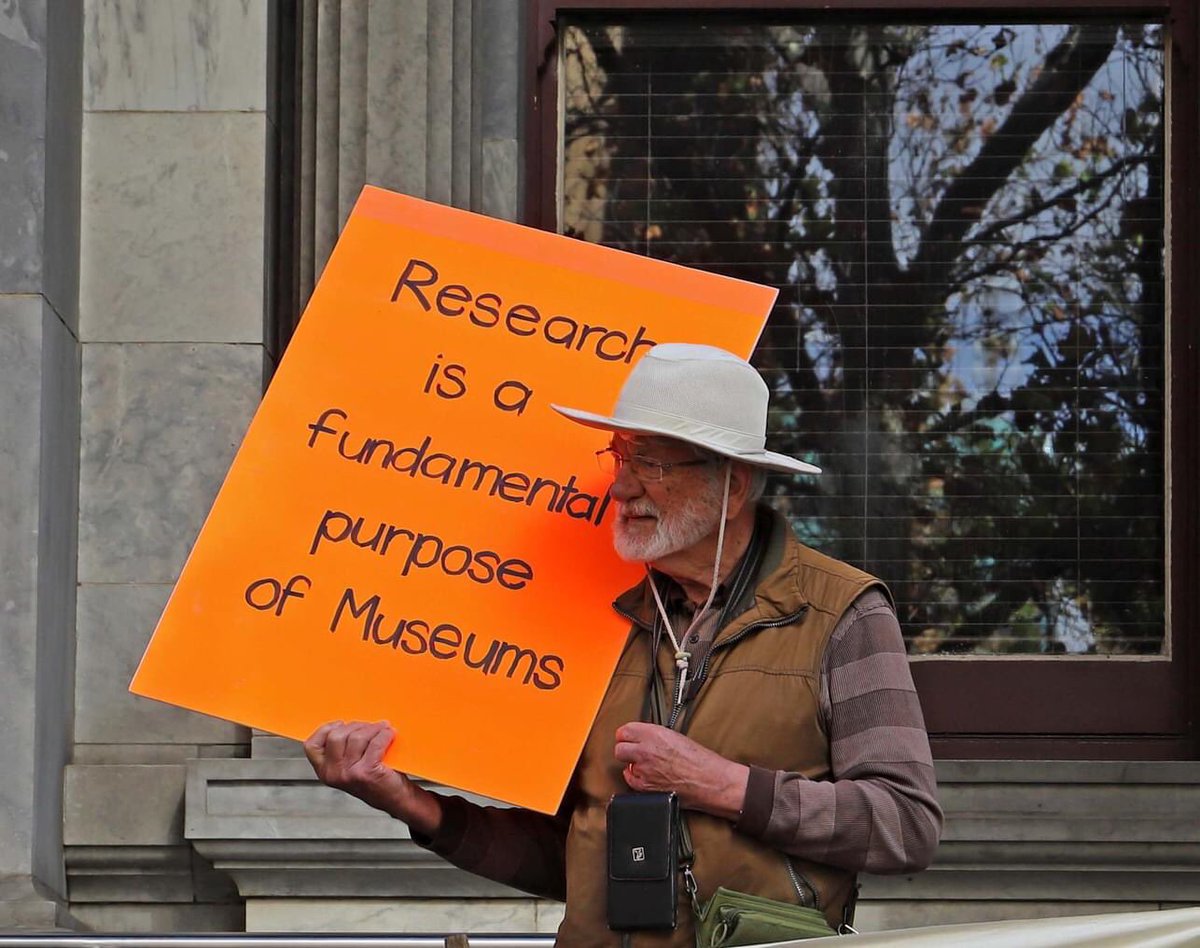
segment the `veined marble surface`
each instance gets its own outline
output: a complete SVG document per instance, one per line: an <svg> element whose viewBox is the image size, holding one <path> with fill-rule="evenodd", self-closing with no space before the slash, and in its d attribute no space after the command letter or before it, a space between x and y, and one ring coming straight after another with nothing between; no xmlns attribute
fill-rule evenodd
<svg viewBox="0 0 1200 948"><path fill-rule="evenodd" d="M398 934L445 933L554 932L561 920L561 909L553 903L540 903L532 899L250 899L246 904L246 931L263 932L385 932Z"/></svg>
<svg viewBox="0 0 1200 948"><path fill-rule="evenodd" d="M29 871L34 793L33 781L35 708L34 672L37 655L38 478L43 301L40 296L0 296L0 403L6 407L0 415L0 519L0 638L3 643L3 658L0 662L0 725L6 735L7 755L12 764L0 772L0 814L4 814L4 829L0 834L0 876Z"/></svg>
<svg viewBox="0 0 1200 948"><path fill-rule="evenodd" d="M77 904L72 906L72 914L83 926L92 931L122 933L172 932L240 932L244 930L244 910L240 904L201 904L189 903L137 904L125 902L117 904Z"/></svg>
<svg viewBox="0 0 1200 948"><path fill-rule="evenodd" d="M372 4L369 9L369 33L367 40L365 171L366 181L419 197L427 197L426 156L429 144L430 95L429 82L431 40L425 0L395 0L390 3ZM448 110L440 107L434 114L437 121L448 121ZM435 55L439 52L436 41L431 47ZM440 172L448 175L448 168L440 168Z"/></svg>
<svg viewBox="0 0 1200 948"><path fill-rule="evenodd" d="M249 345L95 344L83 347L79 559L79 583L174 583L261 398L263 348Z"/></svg>
<svg viewBox="0 0 1200 948"><path fill-rule="evenodd" d="M263 0L86 0L84 99L87 110L218 111L266 111L267 16L268 4Z"/></svg>
<svg viewBox="0 0 1200 948"><path fill-rule="evenodd" d="M82 341L261 342L263 337L266 119L262 114L216 113L197 114L127 113L89 113L85 116L81 248L80 327Z"/></svg>
<svg viewBox="0 0 1200 948"><path fill-rule="evenodd" d="M186 774L184 765L74 765L66 766L64 777L64 844L79 846L158 846L170 844L184 845L182 801Z"/></svg>
<svg viewBox="0 0 1200 948"><path fill-rule="evenodd" d="M45 175L46 93L46 66L44 42L44 10L41 4L30 4L27 9L0 2L0 293L31 293L40 291L43 266L42 246Z"/></svg>
<svg viewBox="0 0 1200 948"><path fill-rule="evenodd" d="M127 742L197 744L233 744L246 738L246 730L239 725L131 694L127 689L172 588L168 585L104 584L82 584L78 590L75 716L75 736L78 744ZM126 794L111 805L127 807L135 818L141 803L137 796Z"/></svg>

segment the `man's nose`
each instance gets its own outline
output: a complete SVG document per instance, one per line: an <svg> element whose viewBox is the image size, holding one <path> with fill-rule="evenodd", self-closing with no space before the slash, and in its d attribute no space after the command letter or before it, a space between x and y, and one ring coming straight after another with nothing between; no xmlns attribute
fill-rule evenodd
<svg viewBox="0 0 1200 948"><path fill-rule="evenodd" d="M609 491L611 497L619 502L626 502L636 498L644 493L644 486L632 473L627 466L622 466L614 475L612 484Z"/></svg>

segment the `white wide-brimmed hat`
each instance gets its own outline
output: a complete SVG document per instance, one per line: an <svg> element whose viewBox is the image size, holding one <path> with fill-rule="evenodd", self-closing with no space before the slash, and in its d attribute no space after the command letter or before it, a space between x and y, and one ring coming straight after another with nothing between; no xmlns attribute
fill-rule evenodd
<svg viewBox="0 0 1200 948"><path fill-rule="evenodd" d="M747 362L725 350L713 346L679 343L663 343L652 348L631 370L610 416L556 405L551 406L567 418L593 428L673 438L749 464L790 473L820 473L820 467L764 449L769 391L760 374Z"/></svg>

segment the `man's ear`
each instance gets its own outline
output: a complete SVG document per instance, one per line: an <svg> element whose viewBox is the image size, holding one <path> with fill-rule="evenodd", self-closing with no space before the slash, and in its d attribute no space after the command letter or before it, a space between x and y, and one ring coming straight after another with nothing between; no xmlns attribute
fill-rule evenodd
<svg viewBox="0 0 1200 948"><path fill-rule="evenodd" d="M727 521L735 520L743 511L747 505L753 479L753 468L749 465L736 461L730 461L731 470Z"/></svg>

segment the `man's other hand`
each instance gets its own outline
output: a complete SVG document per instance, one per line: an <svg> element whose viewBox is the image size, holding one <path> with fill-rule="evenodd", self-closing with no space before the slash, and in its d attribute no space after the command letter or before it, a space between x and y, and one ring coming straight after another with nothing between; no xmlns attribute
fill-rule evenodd
<svg viewBox="0 0 1200 948"><path fill-rule="evenodd" d="M641 722L632 722L619 727L616 733L615 758L626 765L622 774L629 787L637 791L675 791L682 807L701 811L730 820L737 820L743 806L749 771L747 766L729 760L677 732L662 726Z"/></svg>
<svg viewBox="0 0 1200 948"><path fill-rule="evenodd" d="M417 785L409 778L384 764L382 758L395 737L395 731L385 722L366 723L334 721L321 726L304 743L304 751L318 778L325 784L348 793L405 822L420 833L432 836L441 824L441 807L437 797Z"/></svg>

